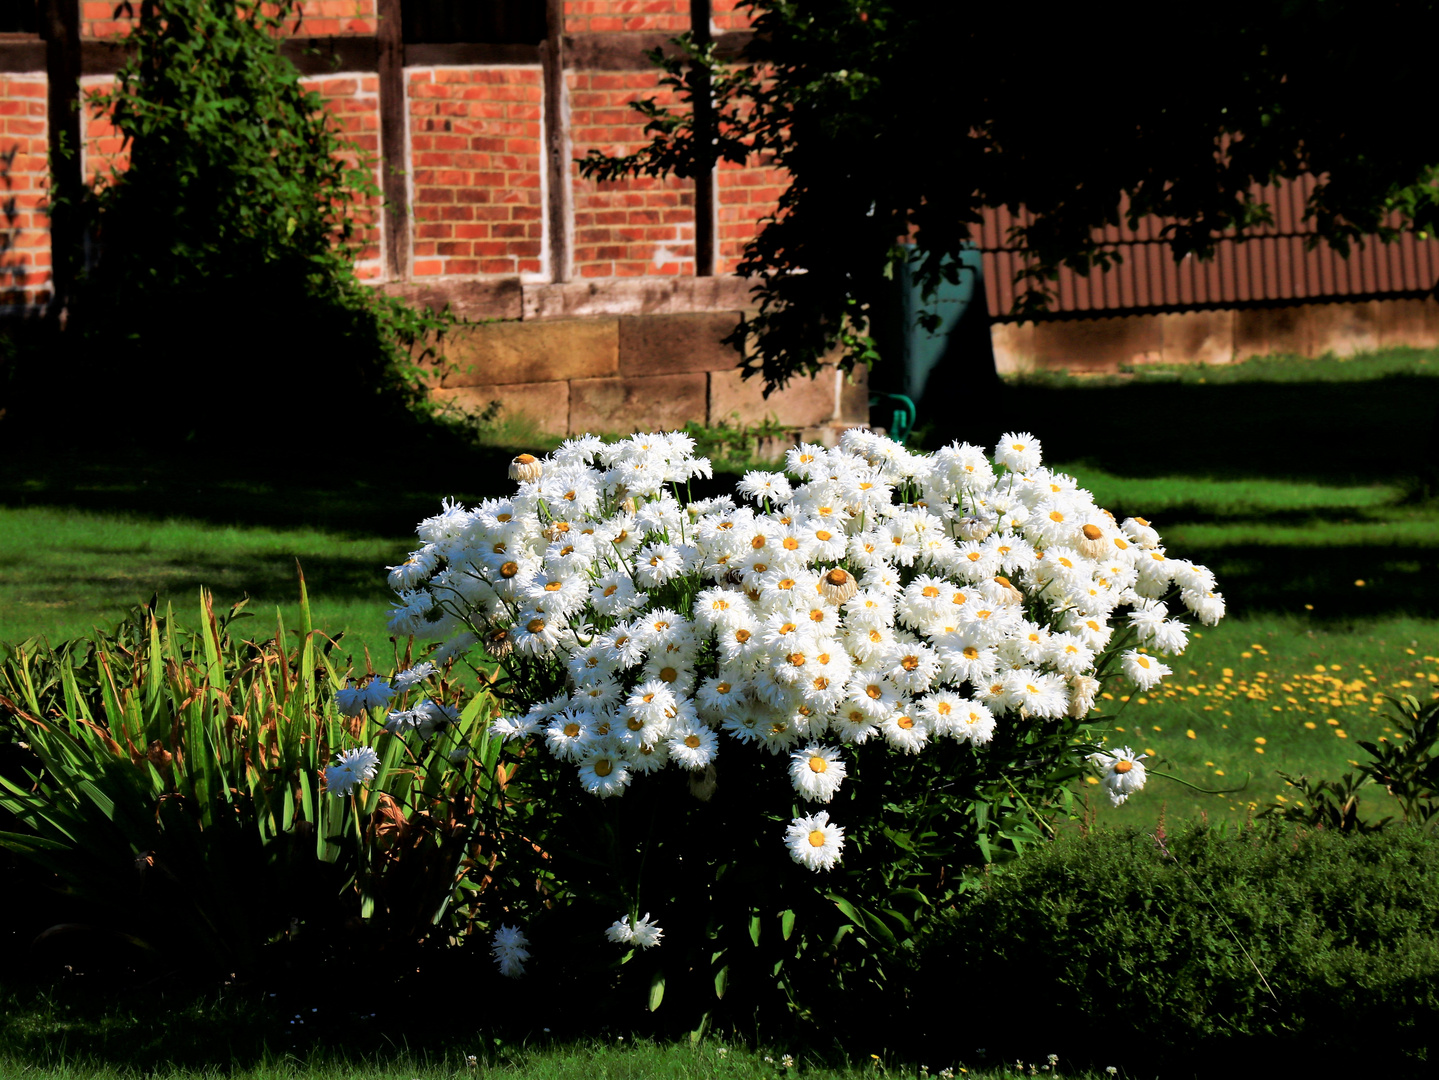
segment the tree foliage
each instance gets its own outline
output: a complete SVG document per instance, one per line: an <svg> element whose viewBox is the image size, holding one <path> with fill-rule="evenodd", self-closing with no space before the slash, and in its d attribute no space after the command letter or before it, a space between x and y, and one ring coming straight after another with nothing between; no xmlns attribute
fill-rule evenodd
<svg viewBox="0 0 1439 1080"><path fill-rule="evenodd" d="M440 322L378 295L357 278L353 264L364 238L363 204L379 194L373 162L345 139L317 93L304 89L295 68L279 52L282 26L294 13L294 0L266 5L240 0L153 0L144 4L128 41L135 50L110 90L89 95L87 108L109 115L126 148L125 164L95 177L87 196L87 220L95 243L71 310L86 339L86 380L104 402L123 401L164 412L219 397L250 424L276 416L285 398L329 401L343 413L422 402L422 390L409 359Z"/></svg>
<svg viewBox="0 0 1439 1080"><path fill-rule="evenodd" d="M1177 258L1212 255L1217 238L1273 219L1256 186L1308 174L1318 179L1306 207L1314 238L1342 250L1371 233L1390 241L1406 228L1432 232L1439 217L1439 139L1415 121L1409 104L1427 99L1427 65L1401 55L1398 40L1428 40L1439 22L1433 2L1288 0L1179 6L1156 23L1153 8L1132 0L1046 10L1043 18L1018 23L1004 5L924 4L906 0L744 0L754 16L754 38L737 66L719 63L714 46L683 37L668 57L653 53L682 102L676 109L639 101L652 142L632 156L612 157L591 149L580 169L594 179L644 174L698 175L719 160L741 163L763 154L788 171L791 184L748 247L738 272L755 279L759 313L738 333L756 337L746 373L761 375L768 390L813 370L837 340L846 348L846 366L876 359L868 318L883 302L905 238L919 245L921 277L932 289L989 206L1028 211L1009 239L1028 254L1018 314L1044 311L1061 265L1083 273L1119 260L1101 229L1153 215L1165 219L1162 237ZM707 79L712 82L715 124L689 107Z"/></svg>

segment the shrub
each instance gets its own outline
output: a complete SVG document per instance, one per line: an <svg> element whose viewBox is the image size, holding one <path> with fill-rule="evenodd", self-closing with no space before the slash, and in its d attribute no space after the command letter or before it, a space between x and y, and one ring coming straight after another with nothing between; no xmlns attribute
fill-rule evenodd
<svg viewBox="0 0 1439 1080"><path fill-rule="evenodd" d="M265 6L251 0L160 0L145 4L127 41L133 52L110 91L89 94L88 107L108 112L129 153L126 168L97 177L85 209L95 243L71 303L70 317L83 336L71 394L83 394L98 412L104 430L203 436L258 426L290 431L296 409L337 430L361 413L395 413L424 406L424 387L418 364L448 320L417 312L359 282L352 264L363 236L361 207L379 194L373 163L342 137L317 94L303 89L296 70L279 52L281 26L294 14L295 0ZM216 413L230 423L201 423Z"/></svg>
<svg viewBox="0 0 1439 1080"><path fill-rule="evenodd" d="M125 939L132 963L150 957L172 968L256 974L270 945L285 962L343 954L349 945L401 947L432 938L452 942L468 934L483 884L471 871L485 865L484 825L494 806L492 755L468 756L468 740L490 698L478 693L462 715L441 704L453 691L442 678L433 700L435 722L428 733L391 722L381 731L366 710L341 709L348 691L332 654L333 644L312 630L302 582L300 643L288 647L283 623L272 640L243 640L237 610L220 620L203 594L199 631L185 631L172 618L144 608L112 633L56 649L34 641L0 648L0 740L5 751L0 779L0 808L8 818L0 844L36 867L20 889L55 887L90 930L83 945ZM358 752L361 736L373 745L374 775L337 798L344 781L328 763L340 751ZM415 693L397 698L405 717L422 705Z"/></svg>
<svg viewBox="0 0 1439 1080"><path fill-rule="evenodd" d="M1166 1065L1191 1075L1234 1071L1234 1062L1265 1057L1296 1073L1311 1065L1361 1067L1364 1075L1417 1069L1428 1059L1439 1023L1439 848L1415 828L1361 836L1279 827L1229 831L1197 825L1162 840L1133 830L1067 837L990 876L934 927L923 944L912 990L916 1002L962 991L965 1004L952 1027L930 1023L928 1042L963 1051L979 1044L1005 1055L1056 1046L1097 1067L1116 1065L1145 1076Z"/></svg>
<svg viewBox="0 0 1439 1080"><path fill-rule="evenodd" d="M498 882L508 910L495 947L504 972L549 987L560 971L608 972L613 1000L656 1011L666 1026L802 1024L804 1031L843 1034L850 1018L830 1008L836 991L871 1018L897 1008L894 966L924 918L952 902L966 866L1009 859L1053 830L1077 778L1094 766L1116 804L1144 785L1145 760L1127 748L1101 751L1104 718L1091 713L1104 679L1136 678L1147 688L1169 673L1158 654L1183 651L1187 613L1215 623L1224 607L1208 570L1166 554L1146 522L1116 522L1071 480L1041 467L1038 439L1008 434L991 458L967 443L924 456L858 429L832 449L807 444L790 449L782 472L751 471L724 497L681 500L690 479L711 473L688 434L640 434L609 445L593 435L570 440L543 461L524 453L510 463L515 494L467 509L450 502L418 528L419 548L388 577L397 594L391 632L448 639L447 654L482 642L502 668L495 687L506 714L491 725L516 776L506 832L533 842L510 846Z"/></svg>

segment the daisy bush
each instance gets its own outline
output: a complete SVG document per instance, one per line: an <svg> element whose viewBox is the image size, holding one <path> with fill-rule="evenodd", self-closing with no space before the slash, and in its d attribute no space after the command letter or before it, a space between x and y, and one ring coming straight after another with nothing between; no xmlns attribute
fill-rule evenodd
<svg viewBox="0 0 1439 1080"><path fill-rule="evenodd" d="M917 918L951 900L967 867L1004 860L1044 835L1078 777L1093 768L1116 803L1145 785L1145 763L1127 748L1105 748L1094 701L1106 679L1125 678L1147 691L1171 672L1162 657L1184 652L1188 619L1216 623L1225 607L1209 570L1168 554L1155 530L1139 517L1117 522L1069 477L1044 468L1038 438L1008 433L991 453L961 442L921 455L866 430L850 430L835 449L803 444L789 450L783 471L747 473L731 496L688 498L691 481L711 474L686 434L643 434L609 444L591 435L569 441L544 460L521 454L510 465L515 494L468 509L451 501L419 527L420 546L391 575L394 632L443 639L434 663L480 648L500 667L494 687L505 707L490 729L512 771L504 878L512 887L508 919L523 926L528 954L619 966L648 980L651 1008L682 993L689 1009L710 1015L739 978L748 1003L776 992L807 1012L818 989L883 985L885 961L910 938Z"/></svg>

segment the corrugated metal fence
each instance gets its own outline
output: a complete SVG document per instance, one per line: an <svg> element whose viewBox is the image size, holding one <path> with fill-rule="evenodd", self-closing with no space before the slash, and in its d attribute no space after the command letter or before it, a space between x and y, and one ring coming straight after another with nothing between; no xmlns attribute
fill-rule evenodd
<svg viewBox="0 0 1439 1080"><path fill-rule="evenodd" d="M1166 241L1158 239L1162 221L1144 218L1133 231L1126 224L1102 230L1104 242L1123 257L1120 264L1108 270L1094 269L1087 277L1061 268L1050 310L1057 316L1134 314L1143 312L1232 307L1257 303L1350 300L1430 295L1439 279L1439 239L1420 240L1410 232L1391 245L1374 238L1353 247L1345 258L1321 242L1314 250L1305 250L1305 240L1312 234L1302 219L1304 203L1315 182L1309 177L1261 188L1262 198L1270 205L1275 225L1252 228L1244 239L1221 239L1210 261L1191 256L1176 262ZM988 305L992 319L1010 321L1016 295L1015 274L1022 266L1023 253L1008 244L1007 234L1011 225L1029 223L1023 210L1017 217L1003 208L986 211L978 242L983 255Z"/></svg>

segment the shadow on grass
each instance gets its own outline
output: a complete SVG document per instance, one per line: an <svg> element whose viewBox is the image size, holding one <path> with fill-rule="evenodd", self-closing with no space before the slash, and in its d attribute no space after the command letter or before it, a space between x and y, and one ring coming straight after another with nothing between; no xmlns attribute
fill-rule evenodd
<svg viewBox="0 0 1439 1080"><path fill-rule="evenodd" d="M1255 545L1250 547L1186 548L1185 555L1215 571L1232 617L1251 613L1292 613L1311 616L1318 625L1383 615L1402 614L1425 618L1439 618L1439 546L1354 546L1312 547Z"/></svg>
<svg viewBox="0 0 1439 1080"><path fill-rule="evenodd" d="M1219 479L1268 478L1336 485L1398 482L1439 466L1439 378L1405 375L1360 382L1245 383L1224 385L1149 384L1050 387L1025 384L1005 385L992 399L966 402L963 394L953 399L959 406L950 417L931 416L936 428L927 445L936 447L956 437L989 448L1007 430L1027 430L1041 439L1047 461L1085 461L1128 478L1179 475Z"/></svg>

